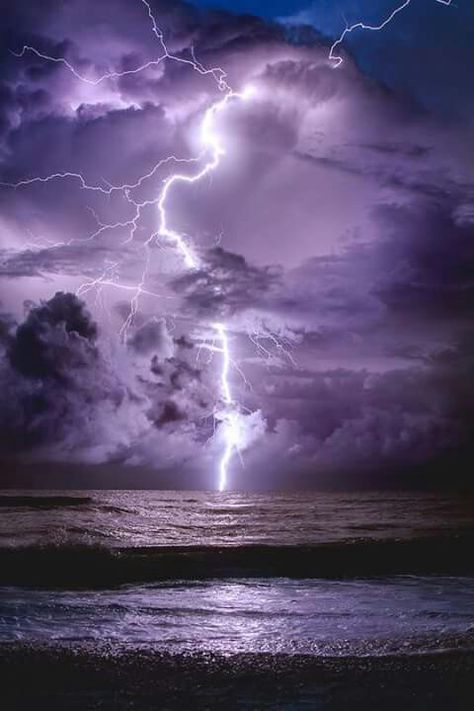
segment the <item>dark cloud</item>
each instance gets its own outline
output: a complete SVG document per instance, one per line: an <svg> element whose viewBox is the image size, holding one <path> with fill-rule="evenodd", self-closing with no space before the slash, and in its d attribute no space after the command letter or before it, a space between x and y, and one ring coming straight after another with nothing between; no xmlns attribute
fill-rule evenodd
<svg viewBox="0 0 474 711"><path fill-rule="evenodd" d="M261 451L255 455L263 460L274 456L284 470L295 460L314 477L315 484L329 471L337 476L351 471L356 479L364 472L377 472L377 480L383 485L385 472L434 463L443 455L462 452L465 459L464 471L459 470L455 476L465 476L473 459L472 442L473 433L472 380L473 366L472 334L447 352L435 353L426 365L374 374L364 370L332 370L316 373L309 371L264 376L260 383L262 390L259 394L266 404L263 411L270 426Z"/></svg>
<svg viewBox="0 0 474 711"><path fill-rule="evenodd" d="M159 353L170 356L173 351L173 344L167 330L165 321L154 318L146 322L136 330L128 341L128 345L136 352L141 355L146 356Z"/></svg>
<svg viewBox="0 0 474 711"><path fill-rule="evenodd" d="M97 326L83 303L75 295L58 292L52 299L37 306L30 304L24 321L15 327L10 318L2 318L2 338L6 348L0 370L0 380L5 396L0 409L0 426L3 434L1 454L39 457L43 459L62 460L106 461L114 457L120 460L127 459L153 429L193 422L198 414L204 421L212 409L212 386L201 377L201 371L181 356L183 349L177 345L177 355L169 358L169 348L172 341L163 322L149 322L138 328L128 342L133 352L150 358L144 370L132 372L132 362L107 357L103 341L101 349ZM176 451L176 460L180 459L181 453ZM208 426L203 420L201 431Z"/></svg>
<svg viewBox="0 0 474 711"><path fill-rule="evenodd" d="M51 379L64 379L70 370L76 370L87 366L97 355L94 344L98 329L80 301L71 294L57 293L50 301L38 307L32 308L24 322L18 327L8 352L9 361L14 370L27 377Z"/></svg>
<svg viewBox="0 0 474 711"><path fill-rule="evenodd" d="M468 67L472 64L472 46L469 29L474 18L472 5L468 3L453 3L449 6L433 0L412 0L409 6L397 15L394 21L381 32L367 32L357 30L347 35L339 53L343 56L353 55L364 73L372 76L392 89L412 96L420 103L447 116L467 116L472 110L472 97L466 96L465 88L469 81ZM278 8L279 3L275 3L275 14L292 27L301 24L309 24L333 40L339 38L346 26L361 22L377 26L394 10L394 4L388 0L380 0L376 3L366 0L342 0L336 5L330 0L314 0L310 2L282 2L283 8ZM241 6L251 4L241 0L232 3L237 10ZM253 10L257 15L262 12L258 2L254 0ZM273 14L273 2L267 13Z"/></svg>
<svg viewBox="0 0 474 711"><path fill-rule="evenodd" d="M12 333L16 325L14 320L10 314L4 313L0 313L0 347L5 348L11 344L12 340Z"/></svg>
<svg viewBox="0 0 474 711"><path fill-rule="evenodd" d="M309 260L299 268L286 274L283 287L277 292L275 308L292 316L307 332L353 334L366 338L373 349L375 336L379 347L401 349L406 337L417 341L422 327L423 339L427 344L434 341L448 342L471 323L474 310L471 275L473 268L473 223L458 220L450 201L438 202L417 201L408 206L390 204L377 206L374 216L380 234L376 240L367 242L361 240L349 244L341 254Z"/></svg>
<svg viewBox="0 0 474 711"><path fill-rule="evenodd" d="M416 206L412 209L402 210L391 207L380 208L379 218L386 231L386 237L379 248L386 261L383 277L379 280L378 293L381 299L391 310L439 321L449 319L458 321L464 318L471 319L474 312L474 286L471 279L474 267L474 224L459 224L451 209L438 205Z"/></svg>
<svg viewBox="0 0 474 711"><path fill-rule="evenodd" d="M158 427L162 427L170 423L178 422L185 419L185 415L180 410L177 404L173 400L169 400L164 403L163 409L156 423Z"/></svg>
<svg viewBox="0 0 474 711"><path fill-rule="evenodd" d="M382 37L351 39L350 46L367 70L364 74L349 56L338 71L327 62L328 47L316 33L292 32L260 20L159 0L152 3L173 51L188 59L192 48L205 66L222 66L237 89L250 83L257 89L253 101L236 103L220 117L216 129L228 150L217 173L195 186L179 186L168 203L170 226L196 245L201 267L186 271L172 241L157 240L157 194L177 163L156 164L170 154L185 160L200 153L199 128L204 109L220 95L213 81L178 63L164 62L141 73L96 83L80 82L61 64L46 62L29 51L20 59L9 52L30 44L52 56L65 58L92 82L108 72L130 70L156 58L159 50L141 3L124 0L1 3L0 167L2 311L14 313L0 320L3 453L72 461L116 461L159 467L183 463L190 467L215 467L221 444L212 413L223 408L220 396L221 359L213 323L225 320L234 364L230 376L249 446L248 467L251 472L275 470L315 472L402 467L439 460L454 449L469 452L473 340L469 335L473 316L474 175L472 170L473 124L465 120L460 77L453 92L431 95L436 77L423 60L433 53L421 44L421 10L414 10L414 33L400 63L380 60L380 72L358 42L383 55ZM414 101L379 84L374 75L403 90L412 56L421 88ZM458 97L459 108L445 122L419 106L440 106L448 96ZM57 172L75 175L15 188L5 184ZM446 38L446 67L456 63L459 48ZM401 42L401 23L393 36ZM387 78L390 67L401 75Z"/></svg>
<svg viewBox="0 0 474 711"><path fill-rule="evenodd" d="M225 317L247 308L261 306L278 287L282 270L275 268L259 268L249 265L244 257L227 251L220 247L216 247L203 254L202 266L174 279L171 286L181 297L187 308L199 314L211 317Z"/></svg>
<svg viewBox="0 0 474 711"><path fill-rule="evenodd" d="M83 304L72 294L57 293L52 299L38 306L31 306L25 319L11 336L7 351L7 359L2 363L1 380L6 396L0 409L1 428L5 436L2 440L3 454L14 452L25 454L32 450L50 449L50 455L63 451L63 456L73 456L75 450L101 448L107 451L109 446L102 417L114 419L114 414L131 400L131 395L110 368L96 346L97 328Z"/></svg>

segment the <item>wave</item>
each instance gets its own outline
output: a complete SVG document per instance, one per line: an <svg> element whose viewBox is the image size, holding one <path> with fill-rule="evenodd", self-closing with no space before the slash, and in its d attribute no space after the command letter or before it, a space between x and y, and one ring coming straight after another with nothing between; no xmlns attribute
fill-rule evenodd
<svg viewBox="0 0 474 711"><path fill-rule="evenodd" d="M82 497L74 496L39 496L17 495L5 495L0 497L0 508L21 507L34 508L32 509L43 508L57 508L68 507L85 506L93 503L93 498L86 496Z"/></svg>
<svg viewBox="0 0 474 711"><path fill-rule="evenodd" d="M283 577L294 578L345 578L393 575L474 575L474 560L472 556L473 535L429 538L410 541L349 541L343 544L323 544L316 546L276 546L272 545L157 547L112 549L95 546L40 546L0 549L0 585L29 585L39 587L111 587L134 582L154 582L170 580L202 580L206 579Z"/></svg>
<svg viewBox="0 0 474 711"><path fill-rule="evenodd" d="M128 514L137 514L134 510L129 508L117 506L118 505L99 504L92 499L95 507L99 510L103 512L109 513Z"/></svg>

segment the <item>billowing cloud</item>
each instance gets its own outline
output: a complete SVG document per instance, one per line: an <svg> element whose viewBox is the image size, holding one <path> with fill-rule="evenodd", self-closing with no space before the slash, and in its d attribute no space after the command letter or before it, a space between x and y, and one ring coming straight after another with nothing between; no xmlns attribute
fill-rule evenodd
<svg viewBox="0 0 474 711"><path fill-rule="evenodd" d="M185 305L191 310L209 318L226 317L240 311L258 306L262 307L269 298L271 293L275 294L280 286L279 282L280 270L272 267L259 268L249 265L242 255L230 253L219 247L216 247L207 251L203 256L202 265L197 269L175 278L172 284L173 288L182 298Z"/></svg>
<svg viewBox="0 0 474 711"><path fill-rule="evenodd" d="M3 454L27 455L34 451L48 458L84 457L88 461L100 461L109 457L130 443L130 438L137 435L144 423L138 397L125 382L121 381L97 347L96 338L96 325L82 304L74 295L58 293L48 302L31 308L25 320L11 333L1 371L2 390L5 394L0 411Z"/></svg>
<svg viewBox="0 0 474 711"><path fill-rule="evenodd" d="M53 298L38 305L30 304L24 321L17 325L5 317L2 321L4 352L0 375L4 396L0 410L3 455L66 461L104 462L109 460L124 461L131 457L136 449L157 430L181 428L190 433L190 446L198 437L202 440L207 421L209 430L213 405L213 389L199 368L190 364L189 348L181 339L174 343L163 322L149 322L138 328L129 342L129 350L118 354L108 349L84 303L72 294L58 292ZM164 457L157 450L154 464L163 465ZM177 450L172 460L178 462L182 460L182 452ZM145 361L139 368L135 361L137 354ZM201 420L199 428L194 422Z"/></svg>
<svg viewBox="0 0 474 711"><path fill-rule="evenodd" d="M165 321L152 318L141 326L135 330L128 343L129 347L141 356L148 356L159 353L163 357L167 358L172 357L174 350L173 340L168 332Z"/></svg>
<svg viewBox="0 0 474 711"><path fill-rule="evenodd" d="M161 0L152 3L172 50L186 60L195 55L204 66L223 66L234 87L254 86L252 101L235 102L220 115L215 128L226 149L219 170L198 184L177 187L168 203L170 224L196 246L200 268L186 272L174 244L157 238L157 195L175 166L190 174L196 165L183 163L201 152L199 129L204 110L220 95L213 80L181 63L162 61L142 3L123 0L29 3L2 4L3 35L0 125L0 272L4 315L0 323L1 381L7 397L0 411L5 455L80 461L112 461L156 467L215 468L221 440L213 415L226 410L219 390L222 359L213 324L226 320L232 352L231 382L246 434L246 475L235 457L232 476L272 482L272 471L301 472L317 481L319 473L404 468L439 460L455 450L469 452L472 360L474 188L472 125L458 113L448 121L380 85L349 58L336 70L327 59L328 46L313 33L309 43L278 25ZM81 81L60 62L49 62L29 51L15 57L25 44L66 60L85 81ZM65 173L50 180L12 186L38 176Z"/></svg>

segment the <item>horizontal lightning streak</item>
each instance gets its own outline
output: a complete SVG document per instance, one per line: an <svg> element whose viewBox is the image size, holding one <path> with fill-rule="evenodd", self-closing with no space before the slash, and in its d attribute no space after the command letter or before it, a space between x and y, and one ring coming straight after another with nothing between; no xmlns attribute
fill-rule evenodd
<svg viewBox="0 0 474 711"><path fill-rule="evenodd" d="M193 59L187 59L170 53L165 42L163 33L157 24L148 0L139 0L145 6L152 26L152 31L160 44L163 54L156 59L147 62L133 69L105 73L96 79L92 79L82 74L64 57L55 57L42 52L30 45L24 45L20 52L10 51L17 58L23 58L27 53L31 53L43 60L62 65L66 68L80 81L89 85L96 86L108 80L117 79L140 73L147 69L158 66L168 59L190 67L203 76L211 76L216 82L221 91L231 90L226 81L226 72L219 67L205 68L195 58L193 52Z"/></svg>

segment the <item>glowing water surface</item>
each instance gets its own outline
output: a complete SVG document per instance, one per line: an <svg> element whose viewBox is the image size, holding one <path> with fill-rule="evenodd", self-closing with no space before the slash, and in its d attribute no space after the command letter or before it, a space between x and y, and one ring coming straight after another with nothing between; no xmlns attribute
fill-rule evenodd
<svg viewBox="0 0 474 711"><path fill-rule="evenodd" d="M87 640L150 644L173 651L270 652L345 655L411 653L471 645L474 626L474 582L471 578L447 577L396 576L388 578L345 581L270 579L263 581L245 579L127 586L116 590L100 591L59 591L6 588L0 590L0 642L17 640L28 641Z"/></svg>
<svg viewBox="0 0 474 711"><path fill-rule="evenodd" d="M250 544L309 545L333 542L338 543L361 538L378 540L389 539L405 540L420 537L474 532L474 501L473 496L408 492L325 493L318 492L278 493L159 491L9 491L3 497L0 520L0 546L65 545L105 545L109 547L212 545L229 546ZM8 506L9 498L25 494L36 500L53 496L72 497L72 505Z"/></svg>

